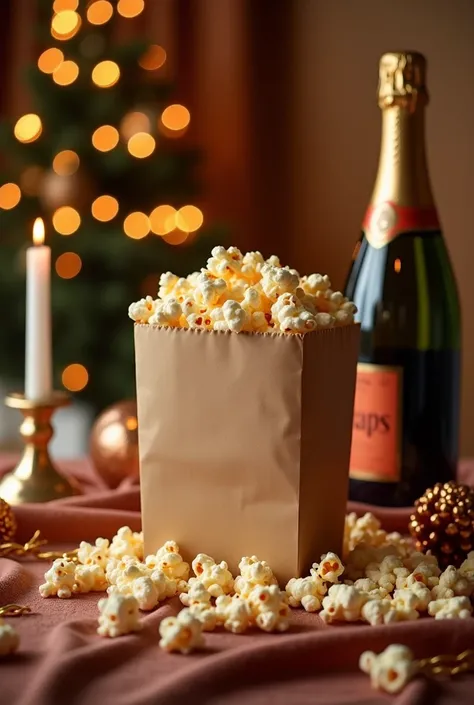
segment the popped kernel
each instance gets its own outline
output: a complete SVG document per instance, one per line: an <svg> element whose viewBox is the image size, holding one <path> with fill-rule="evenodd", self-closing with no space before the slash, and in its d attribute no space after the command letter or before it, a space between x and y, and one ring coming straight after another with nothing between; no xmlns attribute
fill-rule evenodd
<svg viewBox="0 0 474 705"><path fill-rule="evenodd" d="M154 325L174 327L179 326L183 312L181 305L175 297L169 297L161 306L157 306L154 312L148 321L150 325Z"/></svg>
<svg viewBox="0 0 474 705"><path fill-rule="evenodd" d="M352 583L354 587L363 592L367 593L371 599L383 599L388 596L390 592L384 588L379 586L379 585L369 578L360 578ZM345 584L352 584L348 581L344 581Z"/></svg>
<svg viewBox="0 0 474 705"><path fill-rule="evenodd" d="M72 596L75 582L75 575L76 563L65 558L59 558L53 561L52 565L44 575L45 583L39 586L39 593L43 598L47 598L51 596L56 596L62 599L67 599Z"/></svg>
<svg viewBox="0 0 474 705"><path fill-rule="evenodd" d="M242 558L239 564L240 575L235 578L234 585L235 592L245 598L248 598L254 587L261 586L277 585L278 583L269 564L265 560L260 560L255 556L247 556Z"/></svg>
<svg viewBox="0 0 474 705"><path fill-rule="evenodd" d="M109 557L109 540L102 538L97 538L94 545L84 541L81 541L77 552L78 559L81 564L89 566L95 564L105 570Z"/></svg>
<svg viewBox="0 0 474 705"><path fill-rule="evenodd" d="M177 587L176 581L169 579L161 570L156 570L151 573L144 573L136 566L133 568L137 569L136 576L121 580L116 585L109 587L108 591L109 595L113 594L132 595L137 601L140 610L149 611L155 608L158 603L169 597L173 597L176 593Z"/></svg>
<svg viewBox="0 0 474 705"><path fill-rule="evenodd" d="M211 252L211 258L208 259L207 264L208 271L216 277L227 277L241 270L243 259L242 254L238 248L231 246L227 250L221 246L215 246Z"/></svg>
<svg viewBox="0 0 474 705"><path fill-rule="evenodd" d="M388 621L387 615L391 612L392 608L391 599L370 599L362 606L361 615L362 619L373 626L384 624Z"/></svg>
<svg viewBox="0 0 474 705"><path fill-rule="evenodd" d="M411 587L415 583L422 583L431 589L440 583L438 576L440 572L438 565L431 563L421 561L412 572L407 575L400 572L396 582L396 587L399 588Z"/></svg>
<svg viewBox="0 0 474 705"><path fill-rule="evenodd" d="M242 264L240 272L242 276L249 280L252 283L257 283L260 279L260 271L264 264L264 259L262 255L259 251L245 253L243 257Z"/></svg>
<svg viewBox="0 0 474 705"><path fill-rule="evenodd" d="M114 585L121 580L123 574L127 567L132 564L136 565L140 563L136 556L125 556L122 558L110 558L107 563L105 573L107 581L110 585Z"/></svg>
<svg viewBox="0 0 474 705"><path fill-rule="evenodd" d="M115 558L121 558L127 556L135 556L142 561L143 557L143 536L142 532L133 532L129 527L125 526L119 529L113 538L109 548L109 556Z"/></svg>
<svg viewBox="0 0 474 705"><path fill-rule="evenodd" d="M262 273L261 286L264 293L271 300L276 301L281 294L288 293L293 293L299 286L299 277L295 274L284 268L271 266L263 266Z"/></svg>
<svg viewBox="0 0 474 705"><path fill-rule="evenodd" d="M222 315L222 319L214 319L214 330L219 330L224 331L229 330L236 333L242 332L248 320L246 312L238 302L231 300L226 300L221 309Z"/></svg>
<svg viewBox="0 0 474 705"><path fill-rule="evenodd" d="M400 597L409 593L415 596L416 600L412 600L413 608L419 612L423 612L427 610L429 602L432 600L431 590L422 582L415 582L409 586L409 587L395 590L393 594L393 599L404 599Z"/></svg>
<svg viewBox="0 0 474 705"><path fill-rule="evenodd" d="M279 585L266 585L268 586L257 585L251 592L248 599L248 602L257 626L264 631L270 632L277 631L286 631L289 626L289 608L285 592L280 590Z"/></svg>
<svg viewBox="0 0 474 705"><path fill-rule="evenodd" d="M286 591L288 598L288 602L291 607L299 607L300 605L308 612L314 612L321 609L322 601L327 592L327 588L321 577L317 574L313 574L309 576L301 578L293 578L286 584Z"/></svg>
<svg viewBox="0 0 474 705"><path fill-rule="evenodd" d="M99 625L96 632L101 636L111 637L113 638L135 632L139 631L142 627L139 617L138 604L137 600L131 595L114 594L108 597L100 599L98 603L100 614L98 621Z"/></svg>
<svg viewBox="0 0 474 705"><path fill-rule="evenodd" d="M223 561L217 564L214 559L206 554L200 553L195 558L192 563L192 567L193 571L197 577L188 579L189 590L195 582L201 582L213 597L217 597L224 594L228 594L232 592L234 588L234 579L228 568L227 562Z"/></svg>
<svg viewBox="0 0 474 705"><path fill-rule="evenodd" d="M403 645L392 644L379 654L370 651L366 651L361 654L359 661L359 666L362 671L370 675L372 688L383 690L391 694L397 693L401 691L409 681L413 678L417 671L417 667L413 653L409 648Z"/></svg>
<svg viewBox="0 0 474 705"><path fill-rule="evenodd" d="M218 623L223 625L225 629L235 634L241 634L245 632L252 623L252 612L249 604L247 600L236 594L232 596L228 595L219 596L216 600L216 605L215 607Z"/></svg>
<svg viewBox="0 0 474 705"><path fill-rule="evenodd" d="M217 306L227 289L226 281L222 278L215 278L207 272L202 271L197 279L197 285L194 291L194 296L196 303L211 307Z"/></svg>
<svg viewBox="0 0 474 705"><path fill-rule="evenodd" d="M467 555L467 558L464 560L459 569L459 573L463 576L471 580L474 580L474 551L470 551Z"/></svg>
<svg viewBox="0 0 474 705"><path fill-rule="evenodd" d="M434 617L436 619L467 619L471 617L472 611L472 607L471 602L467 596L457 596L448 598L435 600L429 603L428 610L429 615Z"/></svg>
<svg viewBox="0 0 474 705"><path fill-rule="evenodd" d="M192 313L186 316L186 323L188 328L195 329L208 330L212 330L214 326L213 325L212 319L208 313Z"/></svg>
<svg viewBox="0 0 474 705"><path fill-rule="evenodd" d="M438 584L433 586L431 592L434 600L443 599L447 599L459 596L471 596L474 588L474 581L466 577L452 565L447 567L445 571L440 574Z"/></svg>
<svg viewBox="0 0 474 705"><path fill-rule="evenodd" d="M413 590L406 589L395 590L392 600L392 611L393 621L405 621L418 619L420 615L416 608L419 603L419 599Z"/></svg>
<svg viewBox="0 0 474 705"><path fill-rule="evenodd" d="M187 607L189 607L193 615L197 617L202 623L204 631L211 631L215 628L217 621L217 614L211 602L211 595L202 582L198 581L191 585L189 592L180 594L179 597L181 602Z"/></svg>
<svg viewBox="0 0 474 705"><path fill-rule="evenodd" d="M18 649L20 642L20 638L18 633L12 625L8 624L0 617L0 657L9 655L13 653Z"/></svg>
<svg viewBox="0 0 474 705"><path fill-rule="evenodd" d="M136 302L131 303L128 309L128 315L134 322L147 324L155 309L155 302L150 295L145 298L143 298Z"/></svg>
<svg viewBox="0 0 474 705"><path fill-rule="evenodd" d="M175 298L179 303L188 296L190 296L193 289L193 286L189 278L178 277L170 272L166 272L160 276L159 283L158 297L165 301L169 298Z"/></svg>
<svg viewBox="0 0 474 705"><path fill-rule="evenodd" d="M370 563L366 566L365 575L381 587L387 590L387 592L392 592L397 581L401 576L406 577L409 570L405 568L401 560L398 556L390 555L383 558L380 563Z"/></svg>
<svg viewBox="0 0 474 705"><path fill-rule="evenodd" d="M331 623L337 621L343 621L352 622L361 620L361 612L363 605L368 601L368 595L360 591L353 586L349 586L344 584L337 584L331 586L327 595L322 602L323 609L319 616L326 622Z"/></svg>
<svg viewBox="0 0 474 705"><path fill-rule="evenodd" d="M104 570L101 566L96 564L88 565L77 564L75 570L75 580L73 588L73 591L78 593L101 592L107 589L108 584Z"/></svg>
<svg viewBox="0 0 474 705"><path fill-rule="evenodd" d="M159 627L159 633L161 637L159 644L161 648L169 652L179 652L183 654L187 654L204 645L204 640L202 634L203 628L201 622L193 615L189 609L182 609L176 617L168 617L162 620Z"/></svg>
<svg viewBox="0 0 474 705"><path fill-rule="evenodd" d="M339 578L344 571L344 567L339 557L334 552L329 552L321 556L321 562L319 564L313 564L311 572L312 574L314 569L323 581L334 583L337 583Z"/></svg>
<svg viewBox="0 0 474 705"><path fill-rule="evenodd" d="M303 276L301 279L301 283L300 285L306 293L314 296L318 291L324 292L331 288L331 284L330 280L328 276L314 273L308 276Z"/></svg>

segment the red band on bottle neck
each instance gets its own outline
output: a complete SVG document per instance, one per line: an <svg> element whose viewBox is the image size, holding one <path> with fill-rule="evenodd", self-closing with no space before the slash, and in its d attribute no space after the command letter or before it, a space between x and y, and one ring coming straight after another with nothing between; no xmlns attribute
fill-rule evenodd
<svg viewBox="0 0 474 705"><path fill-rule="evenodd" d="M389 201L369 205L363 223L363 229L370 244L374 247L378 248L382 247L399 235L405 232L439 230L440 226L435 207L425 208L401 206Z"/></svg>

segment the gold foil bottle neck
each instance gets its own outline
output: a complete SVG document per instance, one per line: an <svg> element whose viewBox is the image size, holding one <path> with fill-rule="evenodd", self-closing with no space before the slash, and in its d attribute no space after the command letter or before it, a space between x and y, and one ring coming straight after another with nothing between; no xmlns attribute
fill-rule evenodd
<svg viewBox="0 0 474 705"><path fill-rule="evenodd" d="M387 52L380 58L379 69L378 104L382 109L397 105L407 108L413 111L420 103L424 105L428 102L428 94L426 86L426 69L427 63L425 58L422 54L415 52Z"/></svg>

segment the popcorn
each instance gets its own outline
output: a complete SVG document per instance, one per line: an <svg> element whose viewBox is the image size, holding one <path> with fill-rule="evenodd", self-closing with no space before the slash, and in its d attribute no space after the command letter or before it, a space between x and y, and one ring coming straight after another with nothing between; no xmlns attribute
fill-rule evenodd
<svg viewBox="0 0 474 705"><path fill-rule="evenodd" d="M366 651L361 654L359 661L359 666L362 671L370 675L372 687L392 694L400 692L413 677L417 671L417 666L412 652L407 646L394 644L388 647L382 652L379 655L371 651Z"/></svg>
<svg viewBox="0 0 474 705"><path fill-rule="evenodd" d="M448 598L435 600L429 603L428 610L429 615L435 617L435 619L467 619L471 617L472 611L472 606L468 596L457 596Z"/></svg>
<svg viewBox="0 0 474 705"><path fill-rule="evenodd" d="M265 586L257 585L250 594L248 600L249 605L254 617L256 625L261 629L268 632L279 631L286 631L289 626L288 615L289 617L289 608L285 592L280 590L278 585L273 585Z"/></svg>
<svg viewBox="0 0 474 705"><path fill-rule="evenodd" d="M200 314L190 313L186 318L186 323L188 328L194 329L207 330L211 330L214 328L212 320L208 314Z"/></svg>
<svg viewBox="0 0 474 705"><path fill-rule="evenodd" d="M105 570L108 562L109 546L109 540L102 538L97 538L94 545L84 541L81 542L78 549L77 556L80 563L86 566L97 565Z"/></svg>
<svg viewBox="0 0 474 705"><path fill-rule="evenodd" d="M463 576L469 579L474 580L474 550L468 553L467 557L462 564L459 569L459 573Z"/></svg>
<svg viewBox="0 0 474 705"><path fill-rule="evenodd" d="M314 612L320 610L323 598L327 592L327 588L320 576L314 573L307 577L290 579L286 586L286 593L288 598L288 602L291 607L299 607L300 605L308 612Z"/></svg>
<svg viewBox="0 0 474 705"><path fill-rule="evenodd" d="M319 615L325 622L330 623L337 621L344 621L353 622L361 619L361 612L363 605L368 601L368 595L360 591L355 587L342 584L330 586L328 594L322 601L323 610Z"/></svg>
<svg viewBox="0 0 474 705"><path fill-rule="evenodd" d="M191 612L202 624L204 631L211 631L215 628L217 621L217 616L216 611L211 603L211 595L201 582L198 581L192 584L188 593L181 593L179 597L182 603L189 608Z"/></svg>
<svg viewBox="0 0 474 705"><path fill-rule="evenodd" d="M264 264L264 258L260 252L256 251L257 252L248 252L243 257L240 274L252 283L257 283L260 279L260 271Z"/></svg>
<svg viewBox="0 0 474 705"><path fill-rule="evenodd" d="M400 571L396 583L397 588L411 587L414 583L422 583L428 587L431 588L437 585L439 581L438 576L440 572L438 565L430 562L421 561L413 571L407 575Z"/></svg>
<svg viewBox="0 0 474 705"><path fill-rule="evenodd" d="M41 596L45 598L56 595L60 598L71 598L75 583L75 575L76 563L65 558L57 558L53 563L49 570L45 573L44 577L46 582L39 586L39 592Z"/></svg>
<svg viewBox="0 0 474 705"><path fill-rule="evenodd" d="M105 573L102 567L96 564L88 565L82 565L78 564L75 569L75 582L73 587L73 591L79 593L87 593L93 591L101 592L106 590L108 585Z"/></svg>
<svg viewBox="0 0 474 705"><path fill-rule="evenodd" d="M125 526L120 528L115 535L109 548L109 556L115 558L121 558L125 556L135 556L141 560L143 557L143 537L142 532L133 532L129 527Z"/></svg>
<svg viewBox="0 0 474 705"><path fill-rule="evenodd" d="M162 571L157 570L147 575L139 574L134 578L124 579L108 589L108 594L113 594L132 595L137 601L140 610L149 611L155 608L159 602L169 597L173 597L176 593L177 586L175 581L168 578Z"/></svg>
<svg viewBox="0 0 474 705"><path fill-rule="evenodd" d="M225 629L235 634L241 634L245 632L249 626L251 626L253 617L251 608L247 600L237 595L230 596L224 595L216 598L216 605L215 609L218 622L223 625Z"/></svg>
<svg viewBox="0 0 474 705"><path fill-rule="evenodd" d="M394 588L397 578L401 577L405 578L408 574L408 569L404 567L400 558L396 556L390 555L383 558L380 563L370 563L366 566L365 575L381 587L391 593Z"/></svg>
<svg viewBox="0 0 474 705"><path fill-rule="evenodd" d="M353 584L357 589L368 594L371 599L383 599L389 595L389 591L382 587L379 587L378 584L369 578L361 578L356 580ZM343 581L347 584L352 584L348 581Z"/></svg>
<svg viewBox="0 0 474 705"><path fill-rule="evenodd" d="M369 599L363 606L361 612L361 616L363 620L374 626L383 624L389 621L387 615L391 612L392 606L390 599Z"/></svg>
<svg viewBox="0 0 474 705"><path fill-rule="evenodd" d="M154 313L150 317L148 321L149 325L157 325L162 326L177 327L180 325L183 312L182 308L177 299L173 297L169 297L160 305L155 307Z"/></svg>
<svg viewBox="0 0 474 705"><path fill-rule="evenodd" d="M97 632L100 636L115 637L138 631L143 627L139 620L138 604L137 600L131 595L126 596L114 593L107 598L99 599L98 606L100 612L99 621L99 626Z"/></svg>
<svg viewBox="0 0 474 705"><path fill-rule="evenodd" d="M314 296L318 292L324 292L331 288L331 283L327 275L315 274L310 274L312 275L302 277L300 285L306 293Z"/></svg>
<svg viewBox="0 0 474 705"><path fill-rule="evenodd" d="M211 255L207 262L207 269L216 277L227 277L234 273L238 272L242 269L243 258L242 254L238 248L234 247L230 247L226 250L222 245L212 248Z"/></svg>
<svg viewBox="0 0 474 705"><path fill-rule="evenodd" d="M169 298L175 298L179 303L187 296L191 294L193 287L193 282L189 278L180 278L170 272L166 272L160 276L159 285L158 297L163 300L167 300Z"/></svg>
<svg viewBox="0 0 474 705"><path fill-rule="evenodd" d="M382 530L380 521L371 513L365 513L362 517L358 517L356 513L352 512L346 516L345 522L344 541L344 549L343 553L346 557L349 552L354 550L359 544L363 543L370 547L377 547L382 545L386 539L386 532Z"/></svg>
<svg viewBox="0 0 474 705"><path fill-rule="evenodd" d="M265 266L262 271L262 275L261 286L264 293L269 299L276 301L281 294L288 293L294 293L299 286L299 277L295 274L284 268L271 266Z"/></svg>
<svg viewBox="0 0 474 705"><path fill-rule="evenodd" d="M474 588L474 581L465 576L452 565L447 567L445 571L439 575L439 583L432 587L431 593L434 600L454 598L456 596L471 596Z"/></svg>
<svg viewBox="0 0 474 705"><path fill-rule="evenodd" d="M159 627L159 633L161 637L159 644L162 649L171 652L178 652L186 654L204 645L204 640L202 634L203 627L200 621L193 615L189 609L184 609L175 617L169 617L162 620Z"/></svg>
<svg viewBox="0 0 474 705"><path fill-rule="evenodd" d="M321 556L321 561L319 565L313 564L313 570L315 570L322 580L333 583L337 583L339 578L344 571L344 567L339 557L334 553L330 552Z"/></svg>
<svg viewBox="0 0 474 705"><path fill-rule="evenodd" d="M222 314L220 320L216 315L214 318L214 330L226 331L227 330L237 333L241 332L246 324L248 319L246 312L238 302L231 300L227 300L219 310Z"/></svg>
<svg viewBox="0 0 474 705"><path fill-rule="evenodd" d="M190 567L188 563L183 560L179 552L172 551L168 552L164 551L156 556L156 568L163 571L168 578L180 581L187 581L189 577Z"/></svg>
<svg viewBox="0 0 474 705"><path fill-rule="evenodd" d="M212 307L216 306L227 289L226 281L222 278L216 278L204 271L197 277L197 284L194 292L194 296L197 303Z"/></svg>
<svg viewBox="0 0 474 705"><path fill-rule="evenodd" d="M110 585L114 585L119 582L123 573L129 565L139 565L139 560L134 556L125 556L120 559L114 558L110 558L107 563L105 575L107 580Z"/></svg>
<svg viewBox="0 0 474 705"><path fill-rule="evenodd" d="M240 575L235 578L234 585L235 592L245 598L248 598L253 589L257 586L264 586L277 585L278 583L269 564L265 561L261 561L255 556L241 558L239 565Z"/></svg>
<svg viewBox="0 0 474 705"><path fill-rule="evenodd" d="M212 597L217 597L224 594L228 594L232 592L234 588L234 580L232 575L228 569L227 563L223 561L217 565L213 558L200 552L192 562L192 568L197 578L189 578L189 589L195 583L199 581L208 590Z"/></svg>
<svg viewBox="0 0 474 705"><path fill-rule="evenodd" d="M419 613L416 608L420 604L419 599L415 592L409 589L401 589L395 591L392 601L392 619L389 621L406 621L418 619Z"/></svg>
<svg viewBox="0 0 474 705"><path fill-rule="evenodd" d="M0 657L9 655L13 653L18 649L20 642L20 637L14 627L8 624L0 617Z"/></svg>
<svg viewBox="0 0 474 705"><path fill-rule="evenodd" d="M430 567L431 573L430 577L434 576L435 577L439 576L441 571L440 571L436 557L432 555L428 555L417 551L412 551L404 560L404 564L410 571L414 571L420 564L424 564Z"/></svg>
<svg viewBox="0 0 474 705"><path fill-rule="evenodd" d="M145 298L143 298L136 302L134 302L129 306L128 313L129 317L134 321L138 323L148 323L150 318L154 312L155 306L155 302L150 295Z"/></svg>

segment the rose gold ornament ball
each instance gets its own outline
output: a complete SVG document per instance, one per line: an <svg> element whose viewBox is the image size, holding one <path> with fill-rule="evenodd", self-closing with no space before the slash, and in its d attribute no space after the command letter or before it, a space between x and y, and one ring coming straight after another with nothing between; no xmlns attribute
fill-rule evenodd
<svg viewBox="0 0 474 705"><path fill-rule="evenodd" d="M11 507L7 502L0 498L0 544L10 542L15 536L17 527L17 523Z"/></svg>
<svg viewBox="0 0 474 705"><path fill-rule="evenodd" d="M97 418L92 428L90 440L90 454L96 470L110 488L116 488L126 478L137 478L139 473L138 436L137 406L135 400L126 400L113 405L105 409Z"/></svg>

